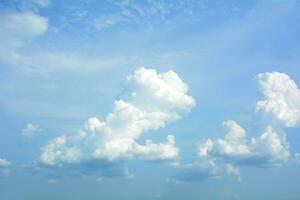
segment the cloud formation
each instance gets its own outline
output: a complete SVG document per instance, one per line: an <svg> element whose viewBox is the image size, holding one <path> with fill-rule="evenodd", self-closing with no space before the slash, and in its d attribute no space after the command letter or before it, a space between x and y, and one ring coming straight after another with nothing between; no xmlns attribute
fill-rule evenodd
<svg viewBox="0 0 300 200"><path fill-rule="evenodd" d="M269 167L279 167L289 159L290 154L289 149L289 145L286 140L286 136L278 134L269 126L259 137L247 139L246 136L246 131L234 121L229 120L222 123L226 130L226 134L224 138L220 139L208 139L200 143L198 149L199 157L198 161L191 164L174 166L179 169L179 173L174 177L175 182L192 182L201 180L205 178L218 177L226 174L240 181L242 180L239 169L240 166Z"/></svg>
<svg viewBox="0 0 300 200"><path fill-rule="evenodd" d="M226 163L232 163L238 165L248 165L260 167L274 167L279 166L288 160L290 155L289 150L289 145L286 139L286 135L280 135L273 130L272 127L268 127L259 137L247 139L245 130L234 121L231 120L223 122L223 126L227 129L227 133L223 139L209 139L201 143L199 147L199 152L200 158L206 158L208 157L221 160Z"/></svg>
<svg viewBox="0 0 300 200"><path fill-rule="evenodd" d="M33 12L27 11L28 12L4 12L0 14L0 44L1 42L0 51L0 61L9 66L32 73L48 73L69 70L73 71L80 70L90 71L102 69L109 66L110 67L126 63L132 58L124 58L96 58L86 57L74 52L64 51L50 51L46 50L35 52L29 51L25 51L31 42L33 42L36 38L44 35L48 30L49 25L47 18ZM33 3L42 6L46 6L51 2L46 0L33 1Z"/></svg>
<svg viewBox="0 0 300 200"><path fill-rule="evenodd" d="M188 164L181 164L173 165L173 167L177 169L177 173L173 178L168 181L170 181L174 183L177 183L182 184L180 183L194 182L202 180L208 178L215 178L220 176L220 171L219 167L213 159L204 159Z"/></svg>
<svg viewBox="0 0 300 200"><path fill-rule="evenodd" d="M170 134L165 142L157 143L147 139L144 145L137 142L141 135L151 130L157 130L165 127L166 123L177 120L184 114L190 111L195 104L195 100L191 96L187 95L188 87L179 77L175 72L171 71L163 73L159 73L155 70L151 69L140 68L131 75L127 77L131 90L126 100L117 100L112 111L107 116L104 120L93 117L87 120L83 129L80 129L77 134L71 135L62 135L49 141L47 145L42 148L41 157L41 162L50 166L79 163L91 160L105 160L109 162L137 158L145 160L154 160L174 162L179 158L179 151L175 146L175 138Z"/></svg>
<svg viewBox="0 0 300 200"><path fill-rule="evenodd" d="M272 127L268 127L261 135L255 138L246 138L246 131L234 121L229 120L222 123L226 130L226 134L224 138L220 139L208 139L200 143L198 148L199 158L196 162L189 164L179 164L173 167L179 168L179 173L174 178L174 182L192 182L201 180L207 178L219 177L227 174L228 175L235 178L236 180L241 181L241 177L239 167L244 166L250 166L268 168L279 167L286 162L290 156L289 146L285 135L281 135L275 132Z"/></svg>
<svg viewBox="0 0 300 200"><path fill-rule="evenodd" d="M199 163L214 163L206 166L214 166L211 168L202 169L202 174L206 174L208 177L211 175L210 170L215 169L215 174L221 174L222 171L229 175L236 177L239 180L241 180L240 173L238 167L239 166L274 167L280 166L288 160L290 156L289 144L288 143L285 134L279 134L270 126L259 136L255 138L246 139L246 131L234 121L229 120L222 123L226 130L226 134L224 138L220 139L208 139L200 143L198 151L200 158ZM300 91L295 83L287 74L276 72L267 72L256 75L256 79L260 89L265 98L256 103L256 111L266 114L280 122L287 127L297 127L300 123ZM299 155L297 152L295 155L296 160L299 160ZM193 173L187 171L185 174ZM223 166L221 168L216 166Z"/></svg>
<svg viewBox="0 0 300 200"><path fill-rule="evenodd" d="M5 57L18 59L18 56L15 51L20 48L28 41L46 32L48 28L48 20L41 16L31 12L17 12L15 13L6 13L0 14L0 24L1 22L0 33L1 37L0 38L1 43L0 52L1 59L5 59Z"/></svg>
<svg viewBox="0 0 300 200"><path fill-rule="evenodd" d="M237 180L241 181L240 173L238 168L233 166L232 164L227 163L224 165L224 169L227 174L231 176L236 177Z"/></svg>
<svg viewBox="0 0 300 200"><path fill-rule="evenodd" d="M0 158L0 167L8 167L11 163L8 161L4 159Z"/></svg>
<svg viewBox="0 0 300 200"><path fill-rule="evenodd" d="M31 138L32 137L36 134L41 131L41 130L38 125L35 125L31 123L28 123L22 131L22 136L27 138Z"/></svg>
<svg viewBox="0 0 300 200"><path fill-rule="evenodd" d="M295 82L286 74L277 72L269 72L265 73L259 74L256 77L261 91L265 98L265 99L261 100L256 103L256 110L263 112L270 115L287 127L294 127L299 126L300 122L300 91L297 86Z"/></svg>

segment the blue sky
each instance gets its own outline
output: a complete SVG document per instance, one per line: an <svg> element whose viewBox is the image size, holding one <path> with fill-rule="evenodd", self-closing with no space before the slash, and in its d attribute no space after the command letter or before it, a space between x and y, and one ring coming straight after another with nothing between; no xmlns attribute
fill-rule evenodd
<svg viewBox="0 0 300 200"><path fill-rule="evenodd" d="M221 199L261 200L265 199L284 200L299 199L300 163L300 67L300 26L299 1L150 1L111 1L1 0L0 8L0 198L4 200L63 199L150 199Z"/></svg>

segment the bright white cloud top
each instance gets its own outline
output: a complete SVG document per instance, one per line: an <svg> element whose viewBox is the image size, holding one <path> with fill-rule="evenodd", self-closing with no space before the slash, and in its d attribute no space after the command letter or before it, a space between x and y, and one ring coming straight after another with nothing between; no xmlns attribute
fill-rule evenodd
<svg viewBox="0 0 300 200"><path fill-rule="evenodd" d="M104 120L99 119L95 117L88 119L83 128L74 135L63 135L53 139L42 149L41 160L44 164L55 165L65 163L77 163L85 160L98 159L110 160L111 161L122 159L131 159L135 157L146 160L176 161L179 156L179 151L175 146L175 141L172 135L167 136L167 142L158 143L148 140L143 145L137 142L141 135L151 130L156 130L165 127L166 123L177 120L185 113L189 112L195 105L195 101L192 96L187 95L188 87L175 72L171 71L163 73L157 73L156 70L150 69L140 68L127 78L132 90L126 100L117 100L112 111L107 116Z"/></svg>
<svg viewBox="0 0 300 200"><path fill-rule="evenodd" d="M249 165L261 167L274 167L279 166L287 161L290 155L289 149L289 145L286 139L285 135L281 135L277 133L269 126L259 137L255 138L247 139L245 130L234 121L230 120L223 122L223 126L227 129L227 133L223 139L209 139L201 143L199 147L199 152L200 158L210 159L220 161L224 163L231 163L235 165ZM237 172L234 172L235 170L227 168L226 171L231 171L237 175Z"/></svg>
<svg viewBox="0 0 300 200"><path fill-rule="evenodd" d="M259 111L264 112L269 114L279 121L283 123L286 127L294 127L299 126L300 122L300 91L297 86L295 82L286 74L277 72L268 72L266 73L258 74L256 78L259 84L261 91L266 99L257 102L256 106L256 110Z"/></svg>

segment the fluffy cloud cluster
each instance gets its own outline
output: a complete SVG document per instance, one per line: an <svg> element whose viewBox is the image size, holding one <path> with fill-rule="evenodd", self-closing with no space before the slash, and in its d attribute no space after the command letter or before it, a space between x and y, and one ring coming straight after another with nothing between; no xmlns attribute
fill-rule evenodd
<svg viewBox="0 0 300 200"><path fill-rule="evenodd" d="M238 167L244 165L262 167L274 167L279 166L286 162L290 156L289 146L285 134L279 134L270 126L259 136L255 138L246 138L246 131L234 121L230 120L223 122L223 125L227 130L225 137L221 139L208 139L200 143L199 150L199 154L200 158L199 163L211 163L208 168L201 170L203 174L210 176L213 169L216 173L212 175L220 174L222 170L227 174L235 177L239 180L241 180L240 173ZM294 81L287 74L276 72L268 72L266 73L258 74L256 78L261 91L265 98L263 100L256 102L256 111L258 111L269 115L287 127L294 127L300 125L300 91ZM298 152L295 155L296 160L300 160ZM190 174L190 172L185 174Z"/></svg>
<svg viewBox="0 0 300 200"><path fill-rule="evenodd" d="M280 135L274 131L271 127L268 127L266 131L256 138L247 139L245 130L239 126L236 122L230 120L223 123L223 124L227 130L227 133L223 139L219 139L215 140L210 139L200 144L199 150L199 154L201 158L209 157L217 159L220 159L225 162L242 165L252 165L264 167L272 167L279 166L288 160L290 154L289 151L289 146L284 135Z"/></svg>
<svg viewBox="0 0 300 200"><path fill-rule="evenodd" d="M279 167L288 160L290 155L289 146L285 135L277 134L270 126L259 136L255 138L246 138L246 131L234 121L229 120L222 123L226 130L226 134L224 138L220 139L208 139L200 143L199 148L200 163L206 163L210 162L215 170L214 176L223 172L234 177L238 180L241 180L240 174L238 166L242 166L271 167ZM207 168L206 174L210 174L211 168Z"/></svg>
<svg viewBox="0 0 300 200"><path fill-rule="evenodd" d="M266 99L257 102L256 106L256 110L259 111L264 112L269 114L279 121L283 123L286 127L297 127L300 123L300 91L297 86L295 82L286 74L277 72L269 72L265 73L259 74L256 77L258 81L261 91Z"/></svg>
<svg viewBox="0 0 300 200"><path fill-rule="evenodd" d="M0 158L0 177L5 177L10 176L10 169L7 168L12 164L10 162L4 159Z"/></svg>
<svg viewBox="0 0 300 200"><path fill-rule="evenodd" d="M41 131L41 130L38 125L35 125L31 123L28 123L22 131L22 136L27 137L25 138L29 138L33 137L33 135Z"/></svg>
<svg viewBox="0 0 300 200"><path fill-rule="evenodd" d="M178 76L175 72L171 71L163 73L158 73L152 69L140 68L127 78L132 90L126 100L120 100L116 101L113 109L103 121L95 117L88 119L83 129L79 130L77 134L69 136L63 135L53 139L42 149L41 160L44 164L51 165L57 165L65 163L77 163L88 160L104 160L113 161L125 159L131 159L135 157L142 159L149 160L176 161L178 157L179 150L175 147L175 141L172 135L167 136L167 141L160 143L155 143L151 140L147 140L144 145L137 142L141 135L151 130L157 130L164 127L167 122L178 120L184 113L189 112L191 108L195 105L195 101L192 97L187 95L188 87Z"/></svg>

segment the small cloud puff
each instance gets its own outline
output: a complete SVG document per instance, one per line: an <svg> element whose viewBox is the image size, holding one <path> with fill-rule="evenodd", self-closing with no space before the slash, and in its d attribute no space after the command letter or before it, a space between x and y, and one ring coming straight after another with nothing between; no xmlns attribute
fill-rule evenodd
<svg viewBox="0 0 300 200"><path fill-rule="evenodd" d="M10 169L7 168L11 165L11 162L4 159L0 158L0 177L6 177L10 176L11 172Z"/></svg>
<svg viewBox="0 0 300 200"><path fill-rule="evenodd" d="M41 130L38 125L35 125L31 123L28 123L22 131L22 136L27 137L25 138L30 138L34 136L36 134L40 132L41 132Z"/></svg>
<svg viewBox="0 0 300 200"><path fill-rule="evenodd" d="M49 179L48 182L50 184L54 184L58 183L58 180L56 179Z"/></svg>
<svg viewBox="0 0 300 200"><path fill-rule="evenodd" d="M0 158L0 167L8 167L11 163L8 161L4 159Z"/></svg>

